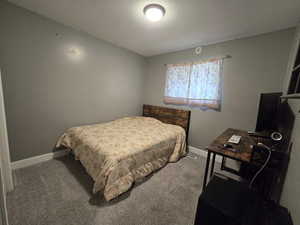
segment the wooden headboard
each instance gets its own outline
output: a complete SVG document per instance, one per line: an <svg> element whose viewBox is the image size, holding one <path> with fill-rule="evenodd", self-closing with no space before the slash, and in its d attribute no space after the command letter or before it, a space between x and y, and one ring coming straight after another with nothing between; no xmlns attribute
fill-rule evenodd
<svg viewBox="0 0 300 225"><path fill-rule="evenodd" d="M186 136L188 136L190 120L190 117L191 111L164 107L159 106L147 105L143 105L143 116L148 117L152 117L157 119L165 123L176 125L180 126L184 128L186 132Z"/></svg>

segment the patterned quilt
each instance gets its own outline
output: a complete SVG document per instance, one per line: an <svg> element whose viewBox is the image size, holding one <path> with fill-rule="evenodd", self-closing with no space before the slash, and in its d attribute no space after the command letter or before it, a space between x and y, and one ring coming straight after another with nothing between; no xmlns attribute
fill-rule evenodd
<svg viewBox="0 0 300 225"><path fill-rule="evenodd" d="M146 176L164 166L169 162L175 162L186 154L186 137L185 130L179 126L166 124L156 119L148 117L126 117L105 123L69 128L58 140L57 147L62 146L72 149L75 155L76 159L79 159L89 175L93 178L94 182L93 193L102 191L106 200L108 201L129 190L136 180Z"/></svg>

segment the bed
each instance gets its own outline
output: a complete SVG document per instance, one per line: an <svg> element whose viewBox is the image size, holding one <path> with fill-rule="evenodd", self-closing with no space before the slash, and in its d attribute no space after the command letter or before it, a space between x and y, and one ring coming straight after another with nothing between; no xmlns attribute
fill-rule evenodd
<svg viewBox="0 0 300 225"><path fill-rule="evenodd" d="M78 159L94 181L93 194L102 191L104 196L107 201L111 200L130 189L136 180L142 178L163 167L169 162L176 162L187 153L186 147L186 143L189 126L190 115L190 111L147 105L143 105L143 116L127 117L115 120L110 122L84 126L70 128L60 137L57 143L57 147L63 146L72 150L76 159Z"/></svg>

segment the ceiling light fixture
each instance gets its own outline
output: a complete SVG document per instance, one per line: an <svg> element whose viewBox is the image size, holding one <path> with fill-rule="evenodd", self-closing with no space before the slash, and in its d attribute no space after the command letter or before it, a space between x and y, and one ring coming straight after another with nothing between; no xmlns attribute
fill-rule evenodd
<svg viewBox="0 0 300 225"><path fill-rule="evenodd" d="M164 7L158 4L150 4L146 6L145 6L143 11L144 13L147 18L148 19L153 22L156 22L162 19L162 18L165 14L165 10Z"/></svg>

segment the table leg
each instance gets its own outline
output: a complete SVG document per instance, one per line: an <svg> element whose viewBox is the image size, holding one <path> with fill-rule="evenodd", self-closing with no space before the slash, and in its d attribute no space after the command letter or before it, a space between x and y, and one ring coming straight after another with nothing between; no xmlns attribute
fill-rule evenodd
<svg viewBox="0 0 300 225"><path fill-rule="evenodd" d="M214 170L215 161L216 155L217 154L213 153L212 161L210 175L210 179L212 177Z"/></svg>
<svg viewBox="0 0 300 225"><path fill-rule="evenodd" d="M202 191L204 191L207 183L207 178L210 162L211 153L212 152L208 151L207 156L206 165L205 172L204 176L203 185Z"/></svg>

